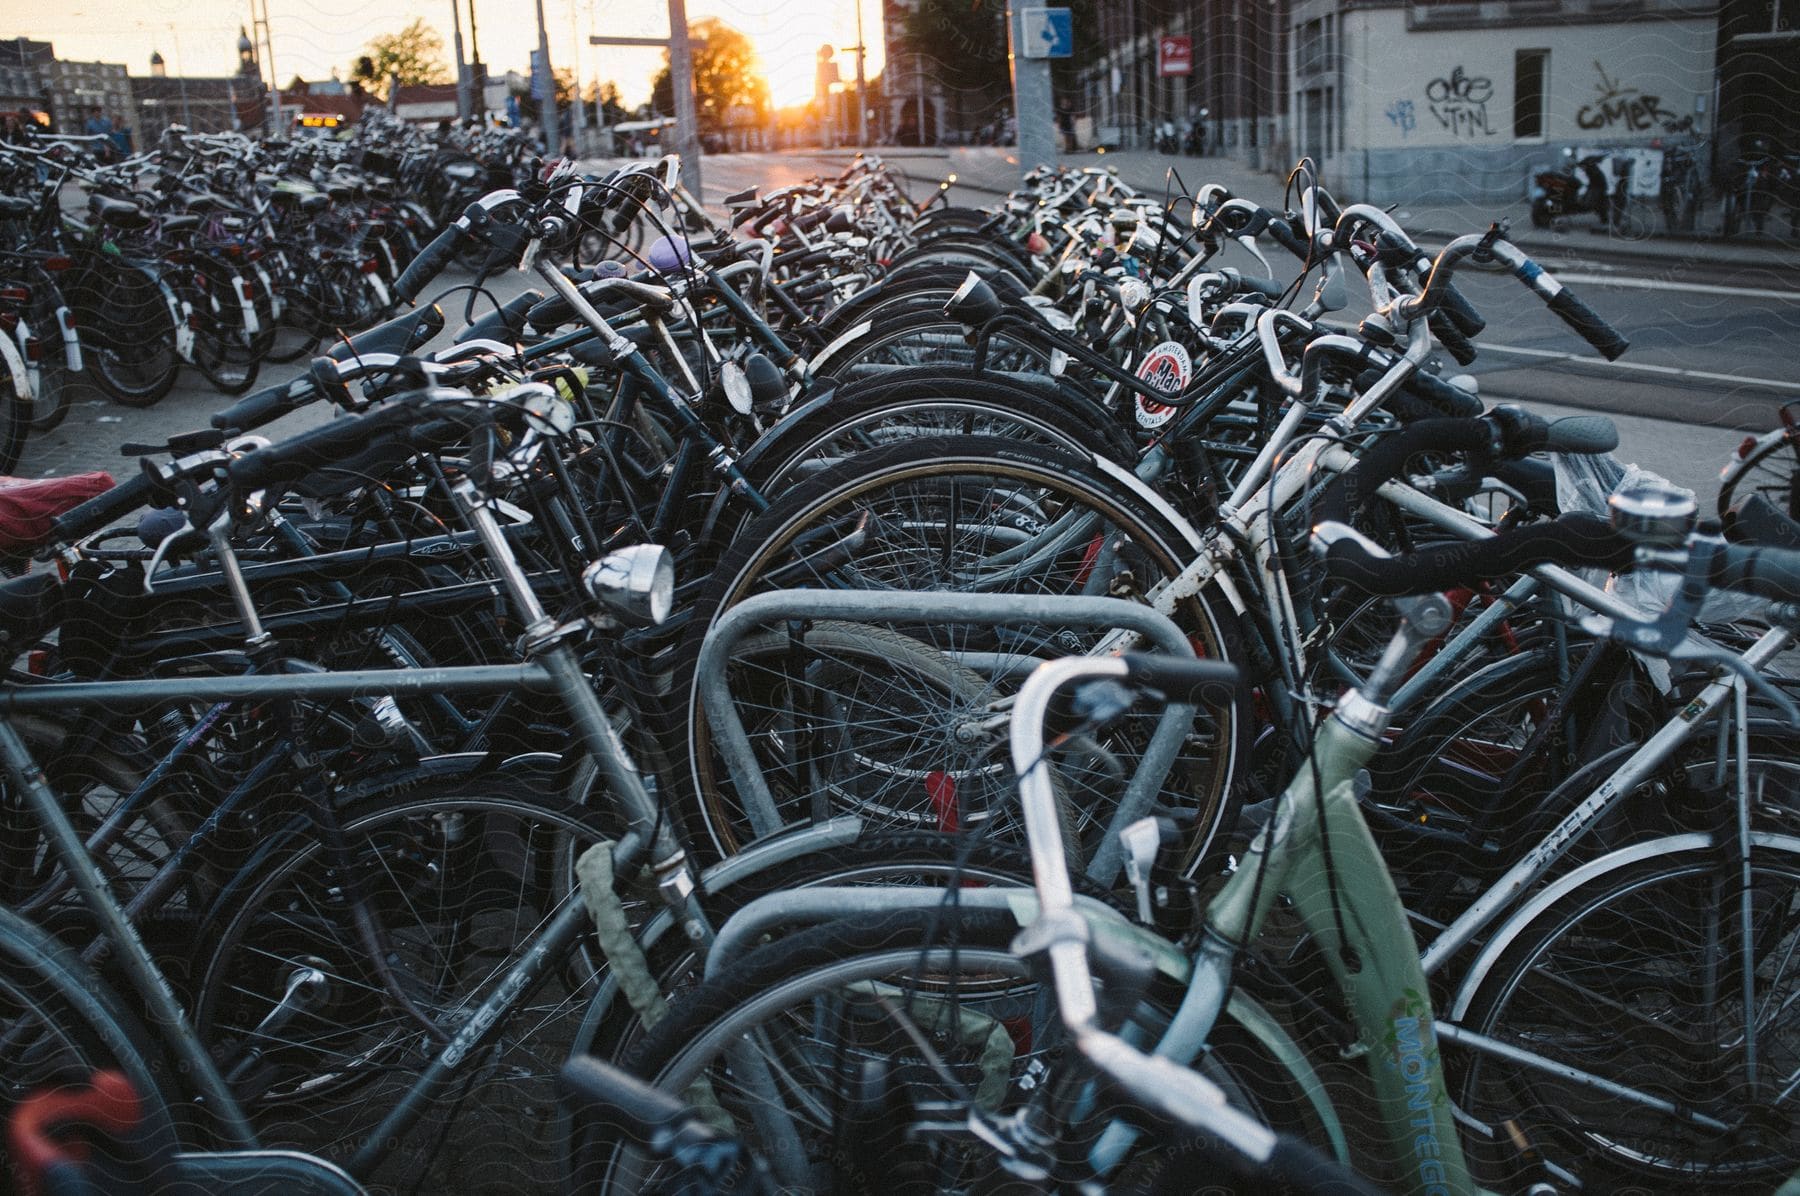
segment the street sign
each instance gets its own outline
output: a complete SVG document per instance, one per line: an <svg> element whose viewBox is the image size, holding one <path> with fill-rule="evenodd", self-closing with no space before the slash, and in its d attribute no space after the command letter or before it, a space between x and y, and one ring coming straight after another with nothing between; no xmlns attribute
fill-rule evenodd
<svg viewBox="0 0 1800 1196"><path fill-rule="evenodd" d="M529 55L531 74L531 95L540 100L550 100L554 95L554 82L551 73L544 68L544 60L540 51L532 50Z"/></svg>
<svg viewBox="0 0 1800 1196"><path fill-rule="evenodd" d="M1023 57L1034 59L1070 58L1073 54L1073 35L1072 12L1067 8L1019 8Z"/></svg>
<svg viewBox="0 0 1800 1196"><path fill-rule="evenodd" d="M1193 68L1193 56L1192 39L1188 36L1164 36L1158 39L1158 77L1190 76Z"/></svg>

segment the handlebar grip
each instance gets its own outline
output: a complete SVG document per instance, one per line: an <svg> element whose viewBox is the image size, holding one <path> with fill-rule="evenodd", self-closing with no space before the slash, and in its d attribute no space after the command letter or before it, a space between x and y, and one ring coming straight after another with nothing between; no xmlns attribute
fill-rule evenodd
<svg viewBox="0 0 1800 1196"><path fill-rule="evenodd" d="M1375 596L1394 597L1441 592L1477 581L1502 577L1545 563L1618 569L1632 562L1634 543L1613 530L1605 519L1586 513L1567 513L1554 521L1526 526L1483 540L1434 545L1395 557L1378 557L1351 539L1330 544L1326 556L1328 576Z"/></svg>
<svg viewBox="0 0 1800 1196"><path fill-rule="evenodd" d="M1552 452L1587 454L1608 453L1618 448L1619 440L1616 424L1608 417L1596 415L1564 417L1548 424L1544 436L1543 449Z"/></svg>
<svg viewBox="0 0 1800 1196"><path fill-rule="evenodd" d="M1479 397L1454 385L1435 375L1415 372L1405 382L1403 390L1426 403L1445 417L1461 419L1469 419L1483 414L1484 406Z"/></svg>
<svg viewBox="0 0 1800 1196"><path fill-rule="evenodd" d="M1472 338L1481 334L1487 327L1486 321L1452 281L1445 286L1440 302L1440 309L1445 315L1465 337Z"/></svg>
<svg viewBox="0 0 1800 1196"><path fill-rule="evenodd" d="M1268 220L1266 230L1274 240L1301 261L1306 261L1310 254L1310 246L1307 239L1295 231L1285 218L1273 217Z"/></svg>
<svg viewBox="0 0 1800 1196"><path fill-rule="evenodd" d="M98 530L125 514L145 504L151 496L151 485L148 478L139 473L99 495L60 515L50 523L51 539L60 542L74 540Z"/></svg>
<svg viewBox="0 0 1800 1196"><path fill-rule="evenodd" d="M691 1123L696 1131L707 1132L698 1114L680 1098L657 1089L634 1076L588 1055L579 1055L566 1061L561 1072L561 1086L577 1101L578 1113L593 1117L609 1128L650 1145L685 1123Z"/></svg>
<svg viewBox="0 0 1800 1196"><path fill-rule="evenodd" d="M302 407L317 398L317 389L310 375L304 375L291 381L268 388L248 396L211 416L210 421L213 428L247 431L261 426Z"/></svg>
<svg viewBox="0 0 1800 1196"><path fill-rule="evenodd" d="M1350 1168L1291 1135L1280 1134L1269 1157L1262 1166L1263 1178L1272 1189L1325 1196L1379 1196L1386 1191Z"/></svg>
<svg viewBox="0 0 1800 1196"><path fill-rule="evenodd" d="M789 221L789 227L797 232L804 232L827 222L833 214L833 209L827 208L821 208L809 213L796 217Z"/></svg>
<svg viewBox="0 0 1800 1196"><path fill-rule="evenodd" d="M1227 661L1189 658L1171 655L1128 652L1122 655L1130 681L1156 688L1175 701L1194 701L1220 706L1231 701L1241 675L1237 666Z"/></svg>
<svg viewBox="0 0 1800 1196"><path fill-rule="evenodd" d="M1564 288L1549 299L1547 306L1603 356L1609 361L1618 359L1629 347L1629 341L1568 290Z"/></svg>
<svg viewBox="0 0 1800 1196"><path fill-rule="evenodd" d="M1800 550L1769 546L1727 545L1713 579L1715 584L1727 588L1744 591L1777 601L1800 602Z"/></svg>
<svg viewBox="0 0 1800 1196"><path fill-rule="evenodd" d="M1454 320L1440 310L1434 309L1428 317L1428 326L1440 344L1459 365L1467 366L1474 362L1478 355L1477 348Z"/></svg>
<svg viewBox="0 0 1800 1196"><path fill-rule="evenodd" d="M393 289L397 298L409 303L414 302L419 294L454 258L462 236L461 230L453 224L427 243L396 280Z"/></svg>
<svg viewBox="0 0 1800 1196"><path fill-rule="evenodd" d="M1235 278L1234 292L1241 294L1254 294L1273 300L1279 300L1288 291L1288 285L1271 278L1238 274Z"/></svg>
<svg viewBox="0 0 1800 1196"><path fill-rule="evenodd" d="M394 404L360 415L340 418L279 443L235 459L226 468L230 481L240 489L255 490L276 483L294 481L370 446L384 433L398 427L412 418L412 411L405 404Z"/></svg>

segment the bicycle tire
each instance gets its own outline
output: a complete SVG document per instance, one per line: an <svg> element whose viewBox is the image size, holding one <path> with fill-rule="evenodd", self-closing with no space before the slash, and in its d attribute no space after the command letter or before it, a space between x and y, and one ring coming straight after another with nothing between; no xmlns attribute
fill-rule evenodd
<svg viewBox="0 0 1800 1196"><path fill-rule="evenodd" d="M249 1067L235 1083L264 1141L331 1156L347 1154L437 1052L371 974L317 832L298 825L272 843L253 871L227 891L196 966L195 1029L223 1058L222 1070ZM573 894L573 860L609 832L597 813L555 795L552 777L537 782L498 770L448 784L423 770L415 783L403 780L341 813L352 858L369 869L362 882L387 926L392 966L419 1004L451 1033L538 925ZM508 1024L478 1057L463 1062L463 1092L444 1092L433 1112L390 1150L370 1180L384 1185L434 1181L445 1190L511 1190L521 1184L554 1183L556 1169L533 1144L553 1107L552 1084L597 982L578 949L513 1008ZM292 976L309 966L326 975L324 1002L267 1034L259 1030ZM244 1047L261 1035L260 1057Z"/></svg>
<svg viewBox="0 0 1800 1196"><path fill-rule="evenodd" d="M5 389L0 395L0 477L9 474L18 466L32 430L31 406L13 394L8 380L0 379L0 387Z"/></svg>
<svg viewBox="0 0 1800 1196"><path fill-rule="evenodd" d="M48 272L39 269L32 272L30 286L32 296L28 310L30 324L40 343L39 382L30 413L30 431L43 434L56 430L67 416L75 378L67 363L66 350L57 313L66 304L63 295ZM0 465L0 473L10 469L12 465Z"/></svg>
<svg viewBox="0 0 1800 1196"><path fill-rule="evenodd" d="M810 531L917 500L913 512L901 515L892 545L872 536L867 553L857 555L855 588L952 589L1023 593L1147 593L1159 580L1176 575L1197 550L1197 536L1167 507L1136 489L1118 467L1028 445L1000 444L978 437L950 437L904 443L857 456L791 488L723 554L699 598L675 663L676 690L668 724L682 736L667 758L685 762L685 777L694 789L681 795L693 842L729 856L746 842L741 808L722 785L693 674L707 630L723 611L767 585L765 574L802 567L802 575L782 576L781 586L839 584L787 556L795 541ZM1207 857L1235 799L1233 777L1248 737L1248 709L1242 702L1208 711L1213 745L1199 746L1176 782L1198 817L1188 861L1191 870ZM1061 630L1022 625L992 633L934 629L933 649L988 645L1029 656L1035 646L1058 654L1077 650L1084 641ZM1200 595L1183 603L1176 613L1201 655L1234 660L1237 640L1232 613L1212 596ZM996 553L962 535L955 520L964 503L986 512L985 494L998 494L997 486L1014 487L998 516L985 512L986 527L1016 543ZM934 511L950 512L942 546L959 550L953 562L926 546L926 525ZM1065 541L1046 566L1038 570L1026 552L1044 540ZM1059 514L1043 523L1028 509L1032 495L1042 496ZM1088 792L1075 790L1071 799L1091 817ZM988 562L1000 563L983 577L974 574ZM1000 794L1003 779L983 791Z"/></svg>
<svg viewBox="0 0 1800 1196"><path fill-rule="evenodd" d="M648 1036L628 1061L628 1069L666 1091L692 1093L703 1077L717 1112L768 1155L768 1140L745 1126L756 1111L740 1098L747 1054L762 1058L782 1090L783 1107L798 1112L809 1132L868 1089L866 1062L885 1057L893 1092L947 1100L950 1108L966 1109L971 1095L991 1112L1018 1108L1035 1091L1057 1086L1062 1030L1055 1003L1009 946L1020 925L1009 913L943 908L844 918L788 937L745 957L689 994ZM934 1154L928 1132L889 1150L886 1166L870 1169L852 1142L811 1133L800 1145L810 1165L832 1168L821 1190L846 1193L943 1190L952 1179L1006 1181L978 1142ZM1198 1066L1266 1120L1296 1124L1301 1107L1293 1087L1275 1080L1280 1068L1237 1035L1227 1018ZM946 1082L937 1064L923 1066L895 1011L903 1007L907 1020L926 1023L940 1064L956 1073L957 1086ZM633 1190L640 1161L621 1150L605 1160L613 1170L602 1190ZM1140 1002L1131 1019L1152 1034L1174 1006ZM1126 1166L1154 1174L1160 1161L1156 1143L1140 1138L1139 1156ZM906 1109L889 1104L885 1118L904 1122ZM872 1136L882 1128L864 1119L851 1122ZM831 1040L834 1031L853 1037L849 1048ZM838 1052L855 1070L832 1070Z"/></svg>
<svg viewBox="0 0 1800 1196"><path fill-rule="evenodd" d="M878 380L899 370L927 367L967 370L973 368L974 352L968 343L966 326L936 310L901 311L870 323L868 328L854 337L842 338L812 360L814 377L844 381ZM990 339L984 370L1004 376L1010 373L1037 379L1050 377L1049 353L1000 333Z"/></svg>
<svg viewBox="0 0 1800 1196"><path fill-rule="evenodd" d="M1033 389L1004 378L923 368L870 382L849 384L829 396L829 401L807 405L760 437L738 464L759 492L772 498L801 477L830 464L832 459L920 436L957 435L997 436L1102 457L1128 466L1138 456L1135 445L1113 417L1095 401L1075 389ZM726 489L716 494L706 521L706 538L720 544L733 541L754 515Z"/></svg>
<svg viewBox="0 0 1800 1196"><path fill-rule="evenodd" d="M0 1123L8 1120L12 1109L25 1094L62 1083L83 1083L95 1070L112 1069L126 1076L140 1100L144 1142L172 1146L178 1135L170 1111L180 1099L176 1072L159 1046L121 1000L62 943L4 906L0 906Z"/></svg>
<svg viewBox="0 0 1800 1196"><path fill-rule="evenodd" d="M1716 505L1716 510L1727 531L1731 530L1735 507L1753 495L1759 495L1790 519L1800 520L1800 436L1785 435L1760 446L1745 460L1730 464L1722 477Z"/></svg>
<svg viewBox="0 0 1800 1196"><path fill-rule="evenodd" d="M1775 1108L1743 1109L1744 1093L1734 1089L1734 1054L1743 1040L1737 911L1740 880L1733 833L1719 841L1703 833L1656 840L1609 855L1550 891L1556 899L1523 912L1495 934L1508 946L1459 996L1457 1021L1465 1027L1714 1117L1736 1128L1723 1133L1686 1123L1682 1116L1603 1097L1550 1075L1467 1051L1456 1071L1461 1109L1488 1125L1513 1124L1547 1156L1579 1170L1587 1187L1723 1185L1733 1190L1780 1182L1800 1160L1800 1142L1773 1120ZM1780 1012L1796 989L1794 939L1800 930L1800 838L1759 835L1750 860L1759 1014ZM1773 1071L1790 1072L1800 1028L1791 1012L1756 1035ZM1705 990L1715 981L1725 996L1709 1000ZM1488 1170L1500 1170L1505 1161L1488 1158ZM1776 975L1760 975L1771 961Z"/></svg>
<svg viewBox="0 0 1800 1196"><path fill-rule="evenodd" d="M209 325L196 330L193 364L220 394L235 397L248 392L255 384L260 372L261 360L255 345L245 346L239 342L239 332L231 326Z"/></svg>
<svg viewBox="0 0 1800 1196"><path fill-rule="evenodd" d="M78 328L83 331L83 351L97 385L114 401L129 407L150 407L165 397L174 386L182 362L175 348L175 328L160 281L145 267L108 261L104 277L101 266L90 264L68 290Z"/></svg>

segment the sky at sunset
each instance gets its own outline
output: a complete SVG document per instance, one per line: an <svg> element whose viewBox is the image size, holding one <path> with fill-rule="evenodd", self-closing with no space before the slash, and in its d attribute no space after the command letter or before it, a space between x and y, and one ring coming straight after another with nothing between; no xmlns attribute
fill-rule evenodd
<svg viewBox="0 0 1800 1196"><path fill-rule="evenodd" d="M37 6L6 0L0 34L52 41L60 58L124 62L134 75L147 74L150 52L160 49L172 74L215 75L234 71L237 28L249 21L249 0L65 0ZM448 60L451 46L451 0L422 5L410 0L269 0L275 63L282 84L297 73L309 79L328 78L334 66L344 75L370 37L399 29L421 15L443 35ZM812 97L816 51L827 42L841 49L855 44L855 0L688 0L689 20L715 15L748 34L756 46L777 104L799 103ZM578 51L581 79L616 80L629 104L645 100L662 52L652 49L589 47L587 35L664 36L668 26L664 0L544 0L552 63L561 69ZM529 0L475 0L480 52L492 70L527 69L529 52L536 47L535 11ZM880 0L862 0L870 77L881 65ZM840 53L838 60L845 80L854 78L854 54Z"/></svg>

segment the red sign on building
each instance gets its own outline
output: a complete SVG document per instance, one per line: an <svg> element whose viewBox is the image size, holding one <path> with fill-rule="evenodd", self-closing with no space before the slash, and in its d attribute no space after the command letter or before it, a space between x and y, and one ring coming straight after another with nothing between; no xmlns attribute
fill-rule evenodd
<svg viewBox="0 0 1800 1196"><path fill-rule="evenodd" d="M1188 36L1165 36L1158 39L1158 77L1191 76L1193 65L1192 39Z"/></svg>

